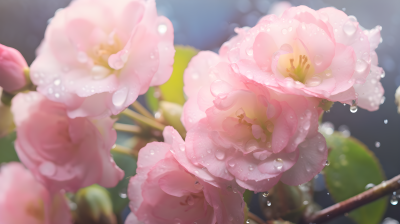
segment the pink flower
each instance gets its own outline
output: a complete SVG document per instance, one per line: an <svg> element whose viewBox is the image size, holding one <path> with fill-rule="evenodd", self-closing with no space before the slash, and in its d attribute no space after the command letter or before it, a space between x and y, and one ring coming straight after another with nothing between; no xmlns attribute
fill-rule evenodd
<svg viewBox="0 0 400 224"><path fill-rule="evenodd" d="M136 100L139 94L145 93L150 86L162 84L168 80L172 72L173 57L175 52L173 44L173 28L171 23L166 17L158 16L154 0L123 0L119 1L97 0L80 0L73 2L66 8L56 13L46 31L44 41L41 45L38 56L31 66L31 78L38 87L38 91L53 101L60 102L67 105L68 116L72 118L90 116L106 116L119 113Z"/></svg>
<svg viewBox="0 0 400 224"><path fill-rule="evenodd" d="M36 224L71 224L72 222L70 215L70 212L64 197L61 193L52 194L41 184L35 180L31 173L20 164L15 162L0 167L0 223L9 224L19 224L23 223Z"/></svg>
<svg viewBox="0 0 400 224"><path fill-rule="evenodd" d="M113 187L123 178L124 172L116 166L110 154L110 150L116 140L116 132L112 127L114 122L111 118L106 118L99 120L93 120L86 118L78 118L72 119L68 117L66 109L63 104L51 101L46 98L42 95L36 92L30 92L28 93L21 93L13 98L11 109L14 115L14 121L17 127L17 138L15 142L16 150L21 161L31 170L32 174L52 192L56 192L61 189L69 191L75 191L79 189L96 183L106 187Z"/></svg>
<svg viewBox="0 0 400 224"><path fill-rule="evenodd" d="M0 86L6 91L11 93L12 92L18 90L22 88L27 84L26 80L24 70L28 68L28 66L24 58L19 51L13 48L5 46L0 44Z"/></svg>
<svg viewBox="0 0 400 224"><path fill-rule="evenodd" d="M225 51L232 66L237 66L236 72L280 92L326 99L350 104L357 103L362 107L369 110L377 110L383 93L379 80L376 76L383 71L377 67L377 57L374 50L378 46L380 37L380 30L376 28L370 31L362 29L354 16L348 16L341 11L333 8L326 8L315 11L305 6L288 8L281 17L270 15L262 18L256 26L245 32L238 33L242 41ZM368 84L361 87L364 83Z"/></svg>
<svg viewBox="0 0 400 224"><path fill-rule="evenodd" d="M145 147L140 150L138 163L137 174L130 181L128 188L128 195L130 199L130 207L132 212L128 218L125 224L139 224L143 223L160 224L173 224L177 223L186 224L196 223L201 224L230 223L242 224L244 221L244 212L243 214L244 202L242 196L244 190L233 182L227 181L214 177L206 170L193 165L186 156L185 152L190 146L184 142L176 130L171 127L166 127L164 134L165 143L158 142L150 143Z"/></svg>
<svg viewBox="0 0 400 224"><path fill-rule="evenodd" d="M185 85L184 89L189 99L185 104L182 120L188 131L186 139L186 154L193 164L208 170L214 176L228 180L235 180L242 187L255 191L266 191L276 184L279 180L290 185L298 185L308 181L321 171L327 159L327 146L324 138L318 131L318 118L322 110L317 108L318 100L296 95L289 95L276 92L254 81L248 79L234 72L230 65L223 61L212 67L220 59L214 52L201 52L193 58L184 74Z"/></svg>

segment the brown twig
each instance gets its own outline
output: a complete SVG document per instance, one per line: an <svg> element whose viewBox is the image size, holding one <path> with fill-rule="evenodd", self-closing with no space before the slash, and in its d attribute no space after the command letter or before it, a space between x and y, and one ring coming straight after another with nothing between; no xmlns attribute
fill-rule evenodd
<svg viewBox="0 0 400 224"><path fill-rule="evenodd" d="M132 105L139 113L151 119L154 119L154 116L143 106L137 101L135 101Z"/></svg>
<svg viewBox="0 0 400 224"><path fill-rule="evenodd" d="M265 222L260 218L256 215L250 212L248 212L248 218L258 223L259 224L265 224Z"/></svg>
<svg viewBox="0 0 400 224"><path fill-rule="evenodd" d="M132 119L140 122L158 130L163 131L165 127L165 125L161 124L155 120L149 118L140 114L135 112L135 111L129 109L125 109L125 110L120 113L124 115L125 115Z"/></svg>
<svg viewBox="0 0 400 224"><path fill-rule="evenodd" d="M119 123L115 123L114 125L114 129L118 131L131 133L136 134L141 134L142 132L142 130L140 126L134 125L125 124Z"/></svg>
<svg viewBox="0 0 400 224"><path fill-rule="evenodd" d="M350 198L346 200L324 209L311 215L310 217L306 217L302 220L301 224L307 224L311 223L316 224L322 223L330 220L340 215L342 215L362 206L367 204L391 193L399 189L400 189L400 175L397 176L374 187L360 194Z"/></svg>

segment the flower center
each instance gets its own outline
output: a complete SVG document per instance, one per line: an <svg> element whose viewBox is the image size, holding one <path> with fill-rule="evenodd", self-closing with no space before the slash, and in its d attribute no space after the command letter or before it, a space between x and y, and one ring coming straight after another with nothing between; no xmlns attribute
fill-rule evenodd
<svg viewBox="0 0 400 224"><path fill-rule="evenodd" d="M44 222L45 220L44 202L40 199L37 201L31 201L27 204L25 208L25 212L30 216L34 218L39 221Z"/></svg>
<svg viewBox="0 0 400 224"><path fill-rule="evenodd" d="M308 57L305 55L299 55L299 58L297 62L297 66L294 65L295 61L292 57L290 60L290 66L286 68L286 71L289 77L293 78L293 80L303 82L303 84L308 73L310 68L310 64L306 62L308 62Z"/></svg>

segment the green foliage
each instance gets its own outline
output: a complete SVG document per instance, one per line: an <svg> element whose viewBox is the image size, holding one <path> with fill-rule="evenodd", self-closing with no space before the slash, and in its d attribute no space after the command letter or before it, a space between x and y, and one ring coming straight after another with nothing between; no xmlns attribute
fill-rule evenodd
<svg viewBox="0 0 400 224"><path fill-rule="evenodd" d="M199 51L194 48L185 46L175 46L176 53L174 58L173 71L171 77L166 83L160 86L162 97L163 100L183 105L185 101L183 90L183 76L184 72L193 56L195 56Z"/></svg>
<svg viewBox="0 0 400 224"><path fill-rule="evenodd" d="M148 91L147 91L145 95L146 101L148 108L154 112L155 112L158 110L159 104L158 106L159 101L155 96L156 91L155 88L156 87L150 87Z"/></svg>
<svg viewBox="0 0 400 224"><path fill-rule="evenodd" d="M124 170L125 174L124 178L119 182L117 186L113 188L107 189L109 191L113 205L114 212L118 214L119 213L126 207L129 202L129 200L127 197L127 188L129 181L130 177L134 176L136 173L136 160L130 156L123 154L112 152L112 155L117 165L123 170ZM123 197L120 196L122 195Z"/></svg>
<svg viewBox="0 0 400 224"><path fill-rule="evenodd" d="M376 185L381 183L385 178L382 168L379 162L372 152L362 143L356 139L351 137L345 137L341 134L337 132L326 137L328 146L331 150L328 159L330 163L330 166L325 167L324 172L327 186L331 196L336 202L340 202L363 192L364 192L367 184L371 183ZM383 198L361 207L348 214L353 220L360 224L376 224L380 222L385 212L387 205L387 198Z"/></svg>
<svg viewBox="0 0 400 224"><path fill-rule="evenodd" d="M14 142L16 138L16 133L14 132L0 139L0 163L5 163L13 161L19 161L18 155L17 154L14 148Z"/></svg>

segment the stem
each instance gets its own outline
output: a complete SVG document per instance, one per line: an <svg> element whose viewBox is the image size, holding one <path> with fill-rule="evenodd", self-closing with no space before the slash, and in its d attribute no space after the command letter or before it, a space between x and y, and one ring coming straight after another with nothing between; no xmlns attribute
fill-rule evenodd
<svg viewBox="0 0 400 224"><path fill-rule="evenodd" d="M330 220L340 215L342 215L353 210L387 195L399 189L400 189L400 175L397 176L374 187L360 194L350 198L346 200L324 209L311 215L310 217L305 217L301 223L311 223L316 224L325 222Z"/></svg>
<svg viewBox="0 0 400 224"><path fill-rule="evenodd" d="M154 116L143 106L137 101L135 101L132 105L139 113L151 119L154 119Z"/></svg>
<svg viewBox="0 0 400 224"><path fill-rule="evenodd" d="M126 132L136 134L140 134L142 133L142 129L138 126L136 125L132 125L119 123L115 123L114 125L114 129L118 131Z"/></svg>
<svg viewBox="0 0 400 224"><path fill-rule="evenodd" d="M162 131L164 130L165 126L161 124L154 120L144 116L129 109L126 109L121 113L129 117L134 120L139 121L151 127L159 130Z"/></svg>
<svg viewBox="0 0 400 224"><path fill-rule="evenodd" d="M112 149L110 150L113 152L115 152L131 156L136 156L136 159L137 157L130 148L128 148L124 146L118 145L114 145Z"/></svg>
<svg viewBox="0 0 400 224"><path fill-rule="evenodd" d="M259 224L265 224L265 222L260 218L256 215L250 212L248 212L248 218L254 221Z"/></svg>

